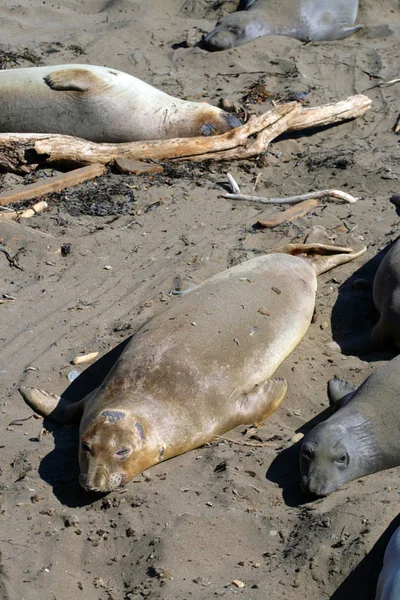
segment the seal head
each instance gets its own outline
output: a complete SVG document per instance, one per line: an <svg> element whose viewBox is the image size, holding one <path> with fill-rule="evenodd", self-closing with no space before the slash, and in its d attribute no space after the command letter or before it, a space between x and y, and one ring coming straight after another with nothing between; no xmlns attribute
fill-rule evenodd
<svg viewBox="0 0 400 600"><path fill-rule="evenodd" d="M140 461L140 454L146 442L146 437L143 425L124 410L103 410L84 431L81 436L79 452L80 475L79 480L81 485L86 491L97 492L110 492L124 485L132 477L132 471L140 472L141 468Z"/></svg>
<svg viewBox="0 0 400 600"><path fill-rule="evenodd" d="M334 419L316 426L304 440L300 451L300 483L303 492L308 495L325 496L337 490L347 482L377 470L372 465L372 456L375 452L370 442L372 433L370 424L355 412L347 424Z"/></svg>
<svg viewBox="0 0 400 600"><path fill-rule="evenodd" d="M398 399L400 357L396 358L379 367L367 378L357 390L353 391L347 383L337 379L329 380L328 393L331 406L336 412L326 421L318 425L304 438L300 454L300 463L301 485L303 492L320 496L328 495L346 483L368 474L400 465L400 449L398 441L400 422L400 413Z"/></svg>
<svg viewBox="0 0 400 600"><path fill-rule="evenodd" d="M205 49L211 51L219 51L235 47L244 44L250 40L260 37L268 33L265 23L260 20L256 20L252 13L242 12L227 15L220 20L212 31L204 37L200 45Z"/></svg>

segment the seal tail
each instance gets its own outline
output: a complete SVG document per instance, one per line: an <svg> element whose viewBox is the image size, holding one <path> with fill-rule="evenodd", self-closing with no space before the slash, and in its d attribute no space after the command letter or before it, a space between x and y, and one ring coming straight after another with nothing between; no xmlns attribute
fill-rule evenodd
<svg viewBox="0 0 400 600"><path fill-rule="evenodd" d="M315 270L317 276L336 267L337 266L351 261L362 255L366 250L366 245L356 250L351 247L320 243L312 243L306 244L296 243L284 246L274 251L293 255L304 259L312 265Z"/></svg>

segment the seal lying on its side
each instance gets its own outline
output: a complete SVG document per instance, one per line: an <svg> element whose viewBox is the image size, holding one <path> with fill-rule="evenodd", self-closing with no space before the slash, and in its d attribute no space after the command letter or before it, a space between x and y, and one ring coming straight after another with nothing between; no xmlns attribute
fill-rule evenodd
<svg viewBox="0 0 400 600"><path fill-rule="evenodd" d="M286 393L286 381L271 378L277 368L299 343L308 329L314 310L316 286L316 274L359 256L366 248L353 252L348 248L317 245L290 246L286 249L291 252L310 250L328 252L326 256L312 256L313 262L287 254L264 255L238 265L213 277L174 301L170 308L153 318L136 333L101 386L75 405L37 389L21 388L22 396L35 411L63 424L81 420L79 457L81 486L90 491L106 492L117 488L148 467L202 445L238 425L263 421L277 408Z"/></svg>
<svg viewBox="0 0 400 600"><path fill-rule="evenodd" d="M270 35L284 35L306 41L318 41L342 39L347 37L359 30L362 26L354 26L358 10L358 0L248 0L246 5L248 9L227 15L220 20L212 31L206 35L201 45L211 51L223 50L241 45L259 37Z"/></svg>
<svg viewBox="0 0 400 600"><path fill-rule="evenodd" d="M383 567L379 576L375 600L400 600L400 527L398 527L391 537L386 549L383 563Z"/></svg>
<svg viewBox="0 0 400 600"><path fill-rule="evenodd" d="M128 74L107 67L74 64L43 67L25 68L0 71L0 133L51 133L75 136L96 142L108 142L113 143L221 134L242 124L235 116L207 103L190 102L173 97Z"/></svg>
<svg viewBox="0 0 400 600"><path fill-rule="evenodd" d="M328 384L328 393L330 404L337 412L326 421L316 426L303 440L300 455L301 488L306 493L321 496L327 495L339 489L342 485L365 475L400 465L400 442L399 438L400 418L399 392L400 386L400 357L396 357L374 371L356 391L352 390L348 383L336 378L331 379Z"/></svg>
<svg viewBox="0 0 400 600"><path fill-rule="evenodd" d="M374 278L373 287L373 298L375 306L380 314L379 321L372 330L371 341L373 347L381 347L391 342L400 348L400 239L393 244L393 245L383 259L378 268Z"/></svg>

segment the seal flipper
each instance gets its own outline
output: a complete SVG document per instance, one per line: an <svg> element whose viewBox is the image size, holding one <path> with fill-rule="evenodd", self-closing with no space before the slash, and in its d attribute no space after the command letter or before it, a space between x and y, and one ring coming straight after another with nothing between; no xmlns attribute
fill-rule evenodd
<svg viewBox="0 0 400 600"><path fill-rule="evenodd" d="M49 73L44 79L45 83L52 89L58 91L71 91L86 92L95 88L104 83L103 79L94 73L86 69L78 68L74 68L72 69L62 69Z"/></svg>
<svg viewBox="0 0 400 600"><path fill-rule="evenodd" d="M347 381L334 377L329 380L327 387L329 402L331 408L335 412L344 406L350 401L353 396L355 392Z"/></svg>
<svg viewBox="0 0 400 600"><path fill-rule="evenodd" d="M22 386L19 390L24 400L34 411L55 422L63 424L68 424L79 423L82 416L86 397L79 401L74 403L70 403L61 397L36 388L30 388Z"/></svg>
<svg viewBox="0 0 400 600"><path fill-rule="evenodd" d="M271 378L257 385L247 394L241 395L238 399L239 409L242 419L239 423L260 423L274 412L283 400L287 390L287 381L283 378Z"/></svg>
<svg viewBox="0 0 400 600"><path fill-rule="evenodd" d="M327 39L337 40L344 39L352 35L361 29L365 29L363 25L357 25L351 26L347 24L338 24L332 28L332 32L334 37L329 36Z"/></svg>

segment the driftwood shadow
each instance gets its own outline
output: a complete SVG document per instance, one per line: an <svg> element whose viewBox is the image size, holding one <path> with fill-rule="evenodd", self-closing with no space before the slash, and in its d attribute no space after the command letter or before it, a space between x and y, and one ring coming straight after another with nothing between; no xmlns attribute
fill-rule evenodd
<svg viewBox="0 0 400 600"><path fill-rule="evenodd" d="M374 305L372 294L374 276L384 256L393 244L389 244L371 259L364 264L340 285L337 299L332 310L331 323L333 340L338 343L344 355L356 355L370 362L390 359L398 353L395 348L381 348L368 351L367 344L371 330L377 322L379 317Z"/></svg>
<svg viewBox="0 0 400 600"><path fill-rule="evenodd" d="M88 505L101 496L97 494L89 494L80 487L78 479L79 473L78 457L79 429L73 426L64 426L53 423L49 419L45 419L44 426L54 437L54 449L42 459L39 469L39 474L42 479L52 486L53 492L62 504L71 507L76 507ZM101 384L123 351L130 339L130 337L89 367L73 382L62 396L73 402L78 401Z"/></svg>
<svg viewBox="0 0 400 600"><path fill-rule="evenodd" d="M382 567L384 553L391 536L400 524L400 514L392 522L375 544L368 554L348 576L334 593L329 600L353 600L357 599L370 600L374 600L376 591L376 586L380 571Z"/></svg>
<svg viewBox="0 0 400 600"><path fill-rule="evenodd" d="M309 497L304 495L301 490L300 485L299 456L302 440L285 449L274 459L266 473L266 479L278 484L282 491L282 496L286 505L290 507L298 507L311 501ZM332 414L331 408L328 408L300 427L296 432L300 432L305 435L318 424L329 418Z"/></svg>

